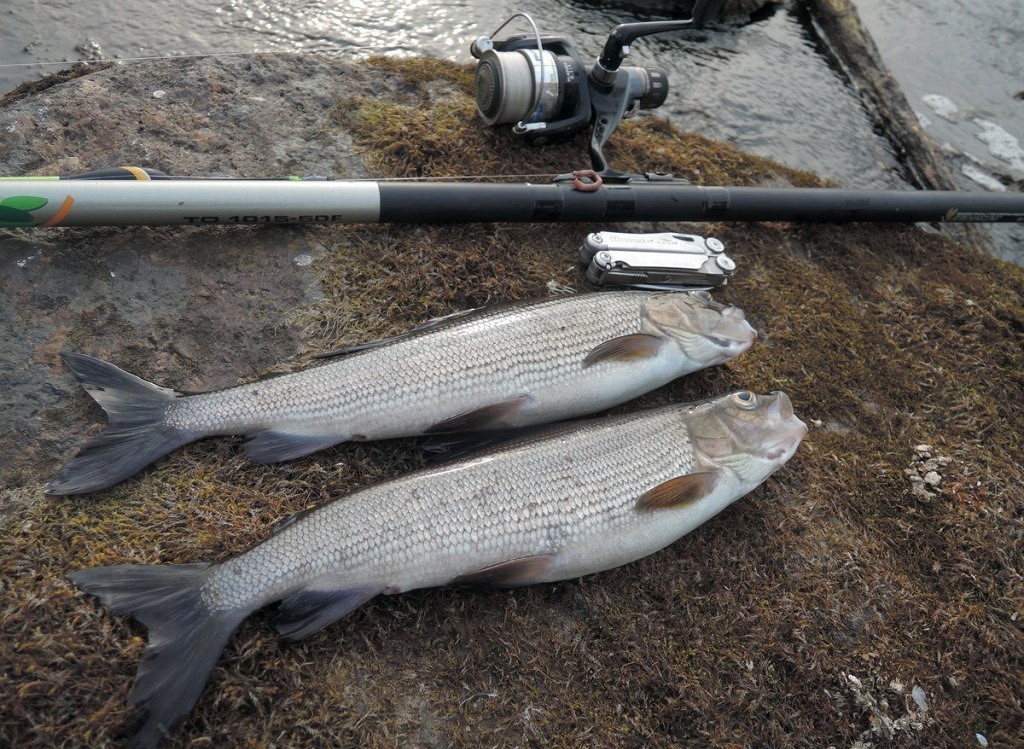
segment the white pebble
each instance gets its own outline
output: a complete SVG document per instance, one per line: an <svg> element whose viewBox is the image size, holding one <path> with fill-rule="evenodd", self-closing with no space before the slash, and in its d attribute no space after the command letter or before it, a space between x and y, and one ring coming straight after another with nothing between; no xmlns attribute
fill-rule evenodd
<svg viewBox="0 0 1024 749"><path fill-rule="evenodd" d="M922 96L922 100L935 111L936 114L947 119L951 119L958 111L957 105L950 99L944 95L930 93Z"/></svg>
<svg viewBox="0 0 1024 749"><path fill-rule="evenodd" d="M918 707L922 712L926 712L928 708L925 691L919 685L915 685L912 690L911 695Z"/></svg>

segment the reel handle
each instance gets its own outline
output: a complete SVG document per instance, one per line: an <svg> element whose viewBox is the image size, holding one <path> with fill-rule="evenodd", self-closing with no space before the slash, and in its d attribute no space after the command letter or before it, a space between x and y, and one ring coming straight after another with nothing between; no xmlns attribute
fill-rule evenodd
<svg viewBox="0 0 1024 749"><path fill-rule="evenodd" d="M615 74L629 53L629 47L637 38L653 34L703 27L706 20L718 11L724 0L697 0L694 6L691 18L679 20L642 22L621 24L613 29L605 44L601 55L591 71L591 78L596 85L610 86L614 82Z"/></svg>

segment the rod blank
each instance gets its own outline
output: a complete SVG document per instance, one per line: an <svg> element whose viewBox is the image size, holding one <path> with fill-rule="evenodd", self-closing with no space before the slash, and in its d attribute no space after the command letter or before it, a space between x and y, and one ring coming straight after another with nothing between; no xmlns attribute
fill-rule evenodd
<svg viewBox="0 0 1024 749"><path fill-rule="evenodd" d="M453 183L323 180L198 180L173 178L148 181L84 179L37 179L0 180L0 226L32 227L104 225L244 225L274 223L406 223L699 221L891 222L1024 222L1024 193L993 194L952 191L888 191L811 188L704 187L670 182L604 184L594 191L581 191L569 183Z"/></svg>

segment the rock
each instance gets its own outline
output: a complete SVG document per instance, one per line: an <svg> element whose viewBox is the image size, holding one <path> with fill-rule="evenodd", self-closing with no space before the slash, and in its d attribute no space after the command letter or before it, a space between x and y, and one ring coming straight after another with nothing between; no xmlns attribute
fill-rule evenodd
<svg viewBox="0 0 1024 749"><path fill-rule="evenodd" d="M303 344L302 328L288 322L301 307L316 303L320 293L314 259L331 229L293 226L267 231L179 227L81 228L29 231L0 229L3 240L0 321L9 333L0 355L4 389L11 397L0 432L0 475L64 452L78 437L54 407L76 402L81 392L67 377L57 353L70 347L104 358L185 391L225 386L295 356ZM178 175L274 178L312 173L357 178L369 175L345 128L331 124L340 103L363 93L398 97L401 84L385 71L305 56L276 55L156 61L107 67L40 91L27 87L0 106L0 173L7 176L69 174L120 165L139 165Z"/></svg>

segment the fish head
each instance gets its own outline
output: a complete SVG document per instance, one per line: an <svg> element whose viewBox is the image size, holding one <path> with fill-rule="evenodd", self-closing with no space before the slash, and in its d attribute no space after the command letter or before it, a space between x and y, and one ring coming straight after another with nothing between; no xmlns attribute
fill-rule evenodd
<svg viewBox="0 0 1024 749"><path fill-rule="evenodd" d="M807 432L807 426L794 414L791 401L784 392L778 391L760 395L749 391L738 391L725 396L695 404L690 411L690 436L698 461L705 470L724 469L735 475L741 482L751 487L761 482L790 459Z"/></svg>
<svg viewBox="0 0 1024 749"><path fill-rule="evenodd" d="M746 319L742 308L715 302L707 291L686 291L652 295L647 301L643 313L643 331L667 338L675 343L687 357L702 367L716 365L732 359L750 348L756 339L756 332Z"/></svg>

